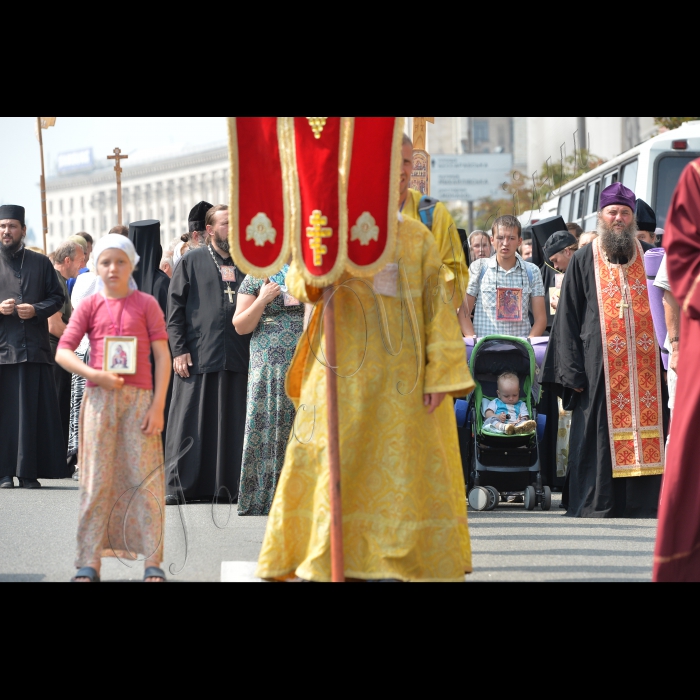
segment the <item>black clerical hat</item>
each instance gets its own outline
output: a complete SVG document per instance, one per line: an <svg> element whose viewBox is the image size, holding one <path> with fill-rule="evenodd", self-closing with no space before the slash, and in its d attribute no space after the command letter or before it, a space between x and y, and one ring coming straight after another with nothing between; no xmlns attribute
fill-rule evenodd
<svg viewBox="0 0 700 700"><path fill-rule="evenodd" d="M523 228L522 235L523 241L531 241L533 237L532 227L528 227L524 229Z"/></svg>
<svg viewBox="0 0 700 700"><path fill-rule="evenodd" d="M564 220L560 215L542 220L532 226L533 232L543 249L546 247L547 242L551 236L558 232L567 230L566 222Z"/></svg>
<svg viewBox="0 0 700 700"><path fill-rule="evenodd" d="M551 256L561 252L567 248L577 244L577 239L567 230L563 231L560 231L551 236L544 247L544 251L547 257L551 259Z"/></svg>
<svg viewBox="0 0 700 700"><path fill-rule="evenodd" d="M207 212L213 208L213 205L205 201L202 201L195 206L190 213L188 218L189 226L189 232L191 233L196 231L200 232L204 232L206 229L205 221Z"/></svg>
<svg viewBox="0 0 700 700"><path fill-rule="evenodd" d="M655 212L647 203L638 198L636 208L636 218L639 230L654 233L656 232L657 224L657 220Z"/></svg>
<svg viewBox="0 0 700 700"><path fill-rule="evenodd" d="M0 208L0 220L18 220L23 227L25 224L25 208L17 205L2 205Z"/></svg>

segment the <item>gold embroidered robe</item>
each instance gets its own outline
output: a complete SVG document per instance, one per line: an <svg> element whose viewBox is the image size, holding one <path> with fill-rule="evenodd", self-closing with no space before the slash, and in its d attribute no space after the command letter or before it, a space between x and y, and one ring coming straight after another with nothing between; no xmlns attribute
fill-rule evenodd
<svg viewBox="0 0 700 700"><path fill-rule="evenodd" d="M339 375L339 408L346 578L363 580L394 579L405 581L462 581L472 567L464 482L453 404L449 396L431 417L423 405L424 394L445 392L451 396L463 396L474 388L457 319L445 289L425 289L424 280L437 277L442 261L432 235L423 225L408 219L400 224L396 259L401 261L401 276L409 285L396 298L382 296L390 337L382 337L375 298L363 281L350 281L335 297ZM258 575L266 580L294 576L317 582L330 582L330 523L327 413L325 368L316 356L322 357L316 341L311 351L307 334L301 340L287 379L287 392L299 410L259 561ZM290 292L305 302L311 301L297 270L287 276ZM320 312L317 308L308 335L318 338ZM415 310L412 324L409 300ZM403 342L401 346L403 301Z"/></svg>

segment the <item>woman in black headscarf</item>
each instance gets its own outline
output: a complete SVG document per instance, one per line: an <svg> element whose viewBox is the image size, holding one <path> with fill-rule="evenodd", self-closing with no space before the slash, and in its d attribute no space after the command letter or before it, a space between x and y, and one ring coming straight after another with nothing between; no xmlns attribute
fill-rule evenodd
<svg viewBox="0 0 700 700"><path fill-rule="evenodd" d="M133 277L140 291L153 296L158 302L167 320L167 308L170 279L160 268L163 255L160 230L160 222L156 220L147 220L131 224L129 230L129 238L132 242L140 259L138 266L133 273ZM165 424L162 436L163 444L165 444L172 392L172 376L167 395L165 413ZM154 374L155 372L155 365L152 361Z"/></svg>
<svg viewBox="0 0 700 700"><path fill-rule="evenodd" d="M133 275L140 291L151 295L155 297L167 319L167 303L170 280L166 274L160 270L163 253L161 242L160 222L156 220L147 220L131 224L129 230L129 236L140 258L140 262Z"/></svg>

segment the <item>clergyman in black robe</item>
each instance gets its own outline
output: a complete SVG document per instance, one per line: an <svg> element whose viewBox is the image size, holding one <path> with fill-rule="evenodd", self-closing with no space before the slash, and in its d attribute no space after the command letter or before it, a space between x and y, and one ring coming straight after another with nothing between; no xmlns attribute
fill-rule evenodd
<svg viewBox="0 0 700 700"><path fill-rule="evenodd" d="M72 471L68 466L53 372L54 360L49 338L48 319L62 308L65 298L52 264L47 257L27 250L25 244L24 208L12 205L0 206L0 397L0 423L4 435L0 443L0 489L14 488L14 476L19 479L20 486L27 488L41 488L38 479L69 479Z"/></svg>
<svg viewBox="0 0 700 700"><path fill-rule="evenodd" d="M539 414L546 416L547 422L543 439L540 443L540 457L543 481L555 490L563 489L565 479L557 475L557 447L559 431L559 402L556 393L549 389L543 388L542 398L537 408ZM532 226L532 257L531 262L539 267L543 281L545 293L545 306L547 317L547 327L545 335L550 335L554 319L551 309L550 289L556 285L556 272L544 251L544 247L552 236L559 231L566 230L566 225L562 217L554 217L540 221Z"/></svg>
<svg viewBox="0 0 700 700"><path fill-rule="evenodd" d="M563 496L563 502L569 517L598 518L656 518L662 476L646 476L630 478L613 478L613 466L608 417L608 396L606 390L601 322L594 258L594 245L588 245L575 254L568 268L562 287L560 299L541 376L543 387L552 391L562 398L565 410L573 411L568 470ZM626 265L630 260L619 248L608 252L610 262L615 265ZM599 222L600 244L619 233L620 229L605 233L603 224ZM630 247L636 245L634 219L626 231Z"/></svg>
<svg viewBox="0 0 700 700"><path fill-rule="evenodd" d="M239 336L233 326L238 290L245 277L229 255L228 230L228 209L216 206L209 214L207 231L212 235L212 244L188 252L177 267L170 284L168 311L168 328L176 375L174 383L166 445L166 466L171 471L168 481L168 504L174 504L178 498L193 501L230 498L236 504L238 497L246 418L250 336ZM194 441L191 448L180 460L175 459L188 437Z"/></svg>

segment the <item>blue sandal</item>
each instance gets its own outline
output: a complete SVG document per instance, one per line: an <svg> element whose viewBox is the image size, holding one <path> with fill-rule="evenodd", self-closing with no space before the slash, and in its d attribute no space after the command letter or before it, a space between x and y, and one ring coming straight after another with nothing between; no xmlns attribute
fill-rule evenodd
<svg viewBox="0 0 700 700"><path fill-rule="evenodd" d="M76 575L71 581L73 583L77 583L79 579L88 579L90 583L100 583L100 578L95 569L90 567L86 567L79 570Z"/></svg>
<svg viewBox="0 0 700 700"><path fill-rule="evenodd" d="M150 578L156 579L160 579L164 582L167 582L166 576L163 570L155 567L150 567L145 570L144 577L144 582L147 582Z"/></svg>

